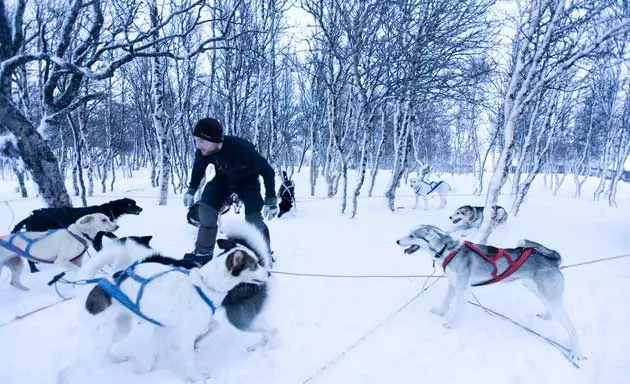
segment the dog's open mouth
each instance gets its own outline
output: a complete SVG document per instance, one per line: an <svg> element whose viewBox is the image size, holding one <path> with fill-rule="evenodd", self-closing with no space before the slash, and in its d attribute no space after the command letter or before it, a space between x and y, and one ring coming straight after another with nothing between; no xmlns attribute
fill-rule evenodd
<svg viewBox="0 0 630 384"><path fill-rule="evenodd" d="M460 218L456 218L452 220L452 223L455 224L459 223L462 219Z"/></svg>
<svg viewBox="0 0 630 384"><path fill-rule="evenodd" d="M256 279L254 279L249 282L256 285L260 285L258 286L265 284L265 281Z"/></svg>
<svg viewBox="0 0 630 384"><path fill-rule="evenodd" d="M130 213L136 215L138 215L144 210L140 207L136 207L138 208L132 208L130 211Z"/></svg>
<svg viewBox="0 0 630 384"><path fill-rule="evenodd" d="M420 249L420 246L415 244L406 248L404 251L405 254L410 254L415 252Z"/></svg>

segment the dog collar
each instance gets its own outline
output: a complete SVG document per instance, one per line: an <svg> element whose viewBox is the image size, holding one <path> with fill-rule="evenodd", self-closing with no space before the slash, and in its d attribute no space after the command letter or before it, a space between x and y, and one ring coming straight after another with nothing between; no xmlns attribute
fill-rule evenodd
<svg viewBox="0 0 630 384"><path fill-rule="evenodd" d="M442 257L444 252L446 249L446 245L444 245L442 249L440 251L436 252L434 258L437 259L441 258Z"/></svg>

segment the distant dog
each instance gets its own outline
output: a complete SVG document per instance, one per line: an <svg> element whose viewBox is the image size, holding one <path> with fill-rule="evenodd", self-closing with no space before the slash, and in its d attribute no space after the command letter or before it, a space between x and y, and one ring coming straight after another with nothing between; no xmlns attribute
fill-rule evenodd
<svg viewBox="0 0 630 384"><path fill-rule="evenodd" d="M483 220L483 214L484 206L474 206L466 205L458 208L449 218L454 225L453 230L456 231L466 231L472 229L479 229ZM495 227L506 222L508 216L506 210L500 206L494 206L493 209L492 225Z"/></svg>
<svg viewBox="0 0 630 384"><path fill-rule="evenodd" d="M278 218L291 210L295 204L295 185L294 181L289 179L286 171L282 171L283 180L278 191L278 195L280 198Z"/></svg>
<svg viewBox="0 0 630 384"><path fill-rule="evenodd" d="M536 294L546 307L547 313L538 316L547 320L553 315L562 325L570 337L569 357L574 363L583 358L578 343L577 334L563 306L564 278L560 270L561 258L559 253L532 241L522 239L517 248L500 249L490 246L463 242L434 226L422 225L396 241L398 245L407 247L405 253L410 254L420 249L433 255L435 260L441 261L449 282L448 292L442 304L431 311L446 318L444 325L450 328L456 320L463 303L463 295L469 286L480 286L502 281L510 281L521 280L527 288Z"/></svg>
<svg viewBox="0 0 630 384"><path fill-rule="evenodd" d="M82 258L91 247L90 242L99 231L111 232L117 230L118 226L110 221L106 215L97 213L84 216L66 228L54 230L47 232L21 232L9 235L0 236L0 267L5 266L9 268L12 274L11 285L22 290L27 290L20 281L23 266L22 257L27 256L40 262L57 264L70 270L77 270L81 263Z"/></svg>
<svg viewBox="0 0 630 384"><path fill-rule="evenodd" d="M110 354L117 362L132 357L136 372L143 373L152 370L158 353L168 345L175 345L180 357L185 376L192 380L202 379L203 375L196 369L194 351L195 343L209 332L215 309L227 299L228 292L240 284L264 285L270 274L266 268L262 267L258 252L265 250L266 246L259 248L260 244L266 245L259 232L255 229L242 232L228 230L228 238L216 240L222 252L200 268L191 268L192 261L167 258L147 247L126 248L144 261L133 265L132 272L128 269L114 275L110 283L117 285L120 292L134 301L138 300L136 316L112 297L104 287L109 286L98 284L89 294L85 303L86 310L94 315L104 312L112 314L107 322L115 327L115 338L123 338L122 342L110 348ZM144 345L133 341L137 335L150 337L150 344ZM263 332L274 332L268 328L253 329ZM244 237L253 248L241 242ZM260 239L248 237L255 232Z"/></svg>
<svg viewBox="0 0 630 384"><path fill-rule="evenodd" d="M455 190L446 181L430 182L426 182L424 179L412 178L410 180L410 184L413 189L415 196L415 203L413 208L417 210L419 197L422 197L424 202L424 209L428 210L428 202L429 196L437 194L440 199L440 205L438 209L443 208L446 204L446 200L445 196L451 191Z"/></svg>
<svg viewBox="0 0 630 384"><path fill-rule="evenodd" d="M114 224L122 215L129 214L137 215L141 213L143 209L136 204L135 200L128 198L122 198L99 205L84 207L68 207L46 208L37 209L32 212L30 216L19 222L13 229L11 233L15 233L23 229L27 231L43 232L48 230L65 228L74 223L80 218L89 214L100 213L106 215ZM38 271L34 263L29 260L29 264L32 272Z"/></svg>

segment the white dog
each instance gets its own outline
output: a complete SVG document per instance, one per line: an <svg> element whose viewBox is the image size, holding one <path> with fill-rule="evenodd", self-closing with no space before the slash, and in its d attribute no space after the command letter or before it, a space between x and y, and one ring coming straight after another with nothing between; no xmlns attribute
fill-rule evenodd
<svg viewBox="0 0 630 384"><path fill-rule="evenodd" d="M7 266L12 274L10 285L22 290L28 290L20 281L23 265L22 258L27 256L39 262L56 264L69 270L77 270L81 263L83 256L93 250L91 240L99 231L112 232L118 229L118 225L112 223L106 215L99 213L85 215L66 228L44 232L19 232L8 235L0 236L0 267Z"/></svg>
<svg viewBox="0 0 630 384"><path fill-rule="evenodd" d="M123 339L109 348L110 357L117 361L133 358L135 372L142 373L152 370L159 352L169 345L175 345L186 377L192 380L202 380L203 376L197 369L195 363L194 348L196 341L209 332L215 311L230 290L241 283L264 284L269 276L268 270L260 265L255 252L244 244L228 239L217 239L217 244L223 251L200 268L187 269L178 265L191 261L173 259L159 255L156 251L131 241L128 246L138 246L133 252L143 252L146 258L128 268L120 274L115 274L109 283L98 284L89 294L85 302L86 311L94 315L104 312L108 317L106 322L114 327L112 342ZM138 307L123 306L119 300L122 293Z"/></svg>
<svg viewBox="0 0 630 384"><path fill-rule="evenodd" d="M443 208L446 204L446 200L445 197L447 193L455 189L445 181L431 182L426 182L424 179L412 178L410 180L410 184L414 191L415 197L415 202L414 209L417 209L419 197L422 197L424 201L424 209L428 210L428 200L430 195L438 194L440 201L439 209Z"/></svg>

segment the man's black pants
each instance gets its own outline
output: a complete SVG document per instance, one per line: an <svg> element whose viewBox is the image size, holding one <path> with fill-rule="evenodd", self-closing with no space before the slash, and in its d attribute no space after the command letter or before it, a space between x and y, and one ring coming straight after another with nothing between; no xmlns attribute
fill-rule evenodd
<svg viewBox="0 0 630 384"><path fill-rule="evenodd" d="M200 200L199 211L199 217L200 223L194 252L208 254L213 252L216 240L218 229L218 217L220 208L232 193L236 193L243 202L245 207L245 219L259 229L263 234L270 248L270 238L269 231L263 219L261 212L264 202L261 194L259 181L257 177L240 180L236 182L231 182L225 175L217 175L211 181L206 184Z"/></svg>

